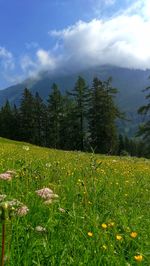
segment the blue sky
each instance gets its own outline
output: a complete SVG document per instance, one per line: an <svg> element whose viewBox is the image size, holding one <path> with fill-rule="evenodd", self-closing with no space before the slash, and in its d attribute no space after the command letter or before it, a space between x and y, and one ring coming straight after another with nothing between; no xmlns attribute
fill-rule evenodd
<svg viewBox="0 0 150 266"><path fill-rule="evenodd" d="M149 0L79 0L0 0L0 90L18 82L30 76L39 77L39 73L44 70L48 70L52 73L56 72L67 71L71 68L75 71L80 68L89 67L109 63L117 66L146 69L150 67L150 55L149 51L150 39L150 11L150 7ZM141 40L145 38L145 42Z"/></svg>

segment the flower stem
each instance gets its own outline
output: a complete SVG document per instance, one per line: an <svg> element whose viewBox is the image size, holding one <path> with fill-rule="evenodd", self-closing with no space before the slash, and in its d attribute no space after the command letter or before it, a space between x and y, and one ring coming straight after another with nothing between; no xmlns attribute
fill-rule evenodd
<svg viewBox="0 0 150 266"><path fill-rule="evenodd" d="M5 248L5 222L3 222L2 225L2 249L1 262L1 266L4 266L4 262Z"/></svg>

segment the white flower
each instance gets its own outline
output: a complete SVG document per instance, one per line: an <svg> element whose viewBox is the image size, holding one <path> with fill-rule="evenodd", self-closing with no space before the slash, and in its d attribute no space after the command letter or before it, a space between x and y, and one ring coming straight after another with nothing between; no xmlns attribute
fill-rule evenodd
<svg viewBox="0 0 150 266"><path fill-rule="evenodd" d="M6 197L6 195L5 194L1 194L0 197L0 201L3 201Z"/></svg>
<svg viewBox="0 0 150 266"><path fill-rule="evenodd" d="M46 228L45 228L41 226L36 226L35 229L35 231L42 233L42 232L46 232Z"/></svg>
<svg viewBox="0 0 150 266"><path fill-rule="evenodd" d="M23 149L27 151L29 150L29 146L25 146L24 144Z"/></svg>

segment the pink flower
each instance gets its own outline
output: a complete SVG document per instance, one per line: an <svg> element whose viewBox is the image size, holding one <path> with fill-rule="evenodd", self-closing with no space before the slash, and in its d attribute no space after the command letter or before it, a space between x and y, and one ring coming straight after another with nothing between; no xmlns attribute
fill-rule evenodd
<svg viewBox="0 0 150 266"><path fill-rule="evenodd" d="M28 212L29 210L27 206L23 205L23 206L19 208L16 210L16 214L19 216L25 216Z"/></svg>
<svg viewBox="0 0 150 266"><path fill-rule="evenodd" d="M9 170L4 173L0 174L0 179L3 180L10 181L12 178L14 174L15 174L17 173L13 170Z"/></svg>
<svg viewBox="0 0 150 266"><path fill-rule="evenodd" d="M46 200L52 199L54 194L52 190L48 188L44 188L36 191L37 195Z"/></svg>
<svg viewBox="0 0 150 266"><path fill-rule="evenodd" d="M0 179L3 180L10 181L12 179L12 175L6 172L7 173L4 173L0 174Z"/></svg>

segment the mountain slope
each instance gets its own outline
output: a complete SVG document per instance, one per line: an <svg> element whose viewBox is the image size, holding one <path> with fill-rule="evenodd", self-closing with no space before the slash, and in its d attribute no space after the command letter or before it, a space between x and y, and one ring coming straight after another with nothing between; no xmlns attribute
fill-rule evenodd
<svg viewBox="0 0 150 266"><path fill-rule="evenodd" d="M98 67L83 71L79 73L73 74L63 75L59 76L59 74L50 77L49 73L42 73L40 80L35 80L29 79L20 84L15 85L8 88L4 90L0 91L0 106L8 99L12 104L19 104L24 88L27 87L34 93L38 91L42 98L46 100L48 95L50 92L51 87L54 82L57 83L62 92L66 90L71 90L75 83L78 76L79 75L83 76L86 80L90 87L93 77L96 76L105 81L110 75L113 79L112 83L114 87L116 87L119 91L117 98L117 102L122 110L127 113L129 118L134 119L133 125L129 125L130 129L134 126L139 122L139 118L137 115L137 110L139 106L143 105L145 101L144 97L144 93L142 91L149 83L148 78L150 74L150 70L143 71L141 70L134 70L122 68L106 66Z"/></svg>

